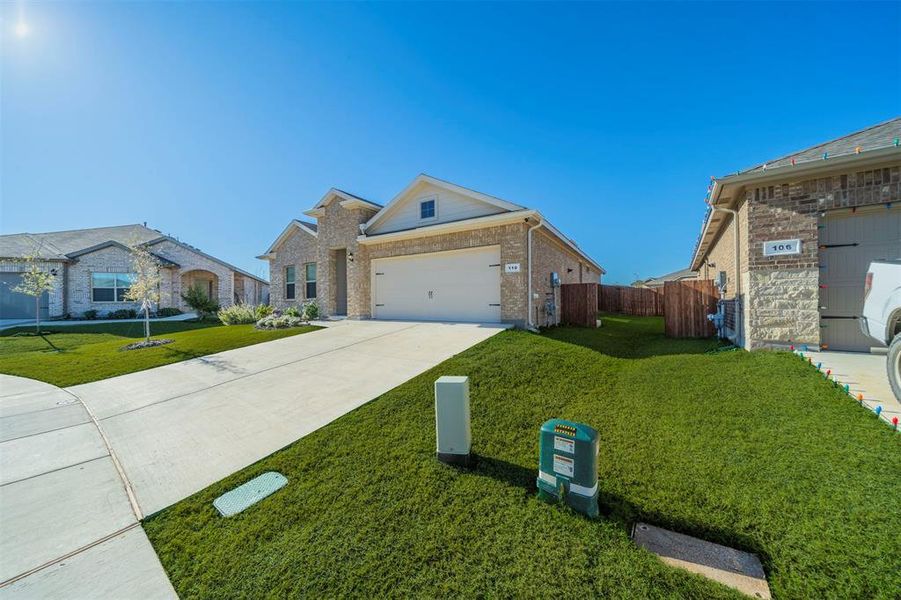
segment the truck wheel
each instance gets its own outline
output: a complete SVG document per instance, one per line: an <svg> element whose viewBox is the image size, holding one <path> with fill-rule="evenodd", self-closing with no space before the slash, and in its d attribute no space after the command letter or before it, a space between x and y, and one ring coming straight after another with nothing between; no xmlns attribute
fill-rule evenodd
<svg viewBox="0 0 901 600"><path fill-rule="evenodd" d="M895 336L888 349L887 364L888 379L893 392L896 398L901 402L901 332Z"/></svg>

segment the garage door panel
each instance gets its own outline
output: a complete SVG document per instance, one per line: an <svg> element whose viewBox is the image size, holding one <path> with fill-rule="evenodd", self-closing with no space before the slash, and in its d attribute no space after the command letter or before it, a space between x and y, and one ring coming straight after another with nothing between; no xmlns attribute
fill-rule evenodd
<svg viewBox="0 0 901 600"><path fill-rule="evenodd" d="M484 322L500 322L500 251L498 245L461 251L421 254L394 258L373 260L373 317L383 319L438 320Z"/></svg>
<svg viewBox="0 0 901 600"><path fill-rule="evenodd" d="M0 319L33 319L35 315L35 298L12 290L22 282L23 277L22 273L0 273ZM40 298L40 318L48 318L49 308L49 296L45 291Z"/></svg>
<svg viewBox="0 0 901 600"><path fill-rule="evenodd" d="M901 258L901 207L879 208L828 214L822 223L820 238L820 284L821 341L831 349L866 351L879 343L860 333L858 317L862 314L865 277L870 263L875 260Z"/></svg>

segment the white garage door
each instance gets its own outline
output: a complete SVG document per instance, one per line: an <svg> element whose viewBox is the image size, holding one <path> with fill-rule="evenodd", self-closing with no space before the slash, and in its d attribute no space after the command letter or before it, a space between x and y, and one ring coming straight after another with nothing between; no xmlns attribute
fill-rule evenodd
<svg viewBox="0 0 901 600"><path fill-rule="evenodd" d="M373 318L380 319L483 322L500 322L500 246L491 246L455 251L421 254L392 258L372 260L372 282Z"/></svg>

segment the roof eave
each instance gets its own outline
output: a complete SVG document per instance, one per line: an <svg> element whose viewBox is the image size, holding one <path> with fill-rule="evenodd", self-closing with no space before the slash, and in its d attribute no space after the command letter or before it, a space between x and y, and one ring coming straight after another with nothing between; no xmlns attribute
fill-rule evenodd
<svg viewBox="0 0 901 600"><path fill-rule="evenodd" d="M825 171L840 169L848 166L861 167L872 166L901 158L901 148L895 145L877 149L812 161L795 165L786 165L736 174L718 179L714 182L709 204L715 211L724 190L733 192L748 184L758 184L773 181L785 180L788 175L793 179L812 176ZM690 266L692 270L698 269L709 251L709 243L718 234L718 230L710 231L713 212L701 232L701 241L695 251ZM734 193L726 196L733 199Z"/></svg>

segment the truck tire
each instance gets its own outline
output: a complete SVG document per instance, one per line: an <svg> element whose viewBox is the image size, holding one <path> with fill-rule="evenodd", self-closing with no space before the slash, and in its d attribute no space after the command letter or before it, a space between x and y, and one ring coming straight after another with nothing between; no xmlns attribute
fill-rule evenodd
<svg viewBox="0 0 901 600"><path fill-rule="evenodd" d="M901 402L901 332L894 337L889 347L887 359L887 371L889 383L896 398Z"/></svg>

